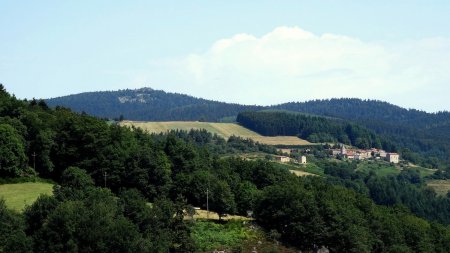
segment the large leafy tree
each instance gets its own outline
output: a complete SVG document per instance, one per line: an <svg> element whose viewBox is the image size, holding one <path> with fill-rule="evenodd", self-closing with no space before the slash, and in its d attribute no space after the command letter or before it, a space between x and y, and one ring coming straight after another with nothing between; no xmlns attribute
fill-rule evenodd
<svg viewBox="0 0 450 253"><path fill-rule="evenodd" d="M233 214L236 210L236 205L233 194L227 182L219 180L211 184L212 193L211 204L211 208L218 213L220 219L226 214Z"/></svg>
<svg viewBox="0 0 450 253"><path fill-rule="evenodd" d="M24 252L31 252L31 242L30 238L27 238L24 231L25 227L20 215L10 210L8 210L3 199L0 199L0 252L16 252L20 253Z"/></svg>
<svg viewBox="0 0 450 253"><path fill-rule="evenodd" d="M15 177L19 176L23 173L27 166L27 158L25 154L25 148L24 141L17 131L11 125L7 124L0 124L0 177Z"/></svg>

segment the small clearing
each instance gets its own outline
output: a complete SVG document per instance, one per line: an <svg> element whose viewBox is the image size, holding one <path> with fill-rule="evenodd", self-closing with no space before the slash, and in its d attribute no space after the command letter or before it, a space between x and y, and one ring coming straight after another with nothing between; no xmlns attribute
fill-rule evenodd
<svg viewBox="0 0 450 253"><path fill-rule="evenodd" d="M193 217L194 219L211 220L219 220L219 217L217 213L212 211L209 211L209 215L208 212L206 210L198 209L199 210L195 210L195 213ZM227 221L231 220L235 220L246 221L253 220L252 218L236 215L228 215L224 217L222 217L222 220ZM187 216L186 219L189 219Z"/></svg>
<svg viewBox="0 0 450 253"><path fill-rule="evenodd" d="M279 136L273 137L263 136L240 125L235 123L218 123L208 122L186 121L155 122L124 121L119 123L122 126L132 126L140 128L151 133L163 133L172 130L183 130L188 131L192 129L198 130L203 129L213 134L216 134L226 139L233 135L244 138L248 138L260 143L270 145L290 145L294 146L307 145L313 145L312 143L294 136Z"/></svg>
<svg viewBox="0 0 450 253"><path fill-rule="evenodd" d="M431 180L427 182L427 186L428 186L434 189L438 195L440 195L445 196L450 190L450 180Z"/></svg>
<svg viewBox="0 0 450 253"><path fill-rule="evenodd" d="M303 171L297 170L289 170L289 171L297 176L318 176L318 175L311 173Z"/></svg>
<svg viewBox="0 0 450 253"><path fill-rule="evenodd" d="M19 211L23 211L25 206L33 204L36 200L41 194L52 195L53 188L53 184L48 183L36 182L26 182L28 183L6 184L0 185L0 198L4 198L7 207L14 210Z"/></svg>

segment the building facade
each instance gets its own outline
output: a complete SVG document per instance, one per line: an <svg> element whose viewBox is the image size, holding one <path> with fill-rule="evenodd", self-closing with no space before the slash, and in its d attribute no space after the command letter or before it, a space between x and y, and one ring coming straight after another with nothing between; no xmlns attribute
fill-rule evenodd
<svg viewBox="0 0 450 253"><path fill-rule="evenodd" d="M387 153L386 156L387 161L393 163L399 163L399 154L397 153Z"/></svg>

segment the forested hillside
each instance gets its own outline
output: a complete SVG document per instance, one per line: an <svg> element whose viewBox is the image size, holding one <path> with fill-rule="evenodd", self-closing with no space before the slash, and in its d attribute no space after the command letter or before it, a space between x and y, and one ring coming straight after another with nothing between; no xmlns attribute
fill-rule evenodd
<svg viewBox="0 0 450 253"><path fill-rule="evenodd" d="M271 106L248 106L218 102L196 98L190 96L143 88L145 89L85 93L45 100L51 106L59 105L68 107L78 112L83 112L103 118L118 118L122 115L125 119L134 120L159 121L174 120L200 120L211 121L234 120L239 112L272 109L279 109L343 119L365 127L375 132L384 139L389 140L402 150L404 157L415 163L426 163L436 167L441 163L450 163L450 112L428 113L412 109L405 109L385 102L374 100L348 99L330 99L301 102L294 102Z"/></svg>
<svg viewBox="0 0 450 253"><path fill-rule="evenodd" d="M159 90L154 90L150 88L141 88L143 89L95 92L90 92L48 99L45 101L51 106L64 106L78 112L85 112L103 118L116 118L122 115L127 119L132 120L162 121L167 120L197 120L203 118L210 121L216 121L227 116L237 116L238 112L265 109L279 109L306 113L364 122L368 120L383 123L389 126L408 126L412 129L435 129L443 133L450 128L450 112L429 113L413 109L405 109L386 102L375 100L365 100L348 98L316 100L304 102L292 102L269 106L250 106L213 101L176 93L169 93ZM379 129L385 129L381 125Z"/></svg>
<svg viewBox="0 0 450 253"><path fill-rule="evenodd" d="M406 123L410 124L415 123L417 127L433 127L447 125L450 123L450 112L440 112L432 114L413 109L407 109L396 106L386 102L375 100L365 100L350 98L342 98L340 99L333 99L315 100L304 102L291 102L273 106L273 108L292 111L296 111L313 114L356 120L372 119L381 120L387 123L393 124L396 123Z"/></svg>
<svg viewBox="0 0 450 253"><path fill-rule="evenodd" d="M450 252L450 229L446 226L448 219L430 216L423 204L446 207L448 200L429 195L433 201L420 203L420 209L412 210L425 218L420 218L406 207L392 204L401 202L385 202L383 192L375 196L377 187L371 187L370 193L355 190L332 179L344 173L332 174L343 170L337 165L326 164L330 180L325 177L297 177L265 160L249 161L234 157L219 157L223 152L232 153L241 150L273 152L269 147L246 140L233 138L227 141L204 131L172 132L167 134L149 135L137 129L124 128L84 114L78 114L63 108L50 109L43 101L20 101L11 96L0 85L0 177L4 180L33 178L37 175L55 180L54 196L42 196L22 213L11 212L0 199L0 252L199 252L191 234L192 222L184 219L184 211L193 206L205 207L206 192L208 188L210 208L220 214L245 214L252 209L257 222L275 238L302 251L311 251L322 245L334 252ZM353 176L377 186L375 174ZM353 182L352 176L342 178ZM377 205L372 198L386 206ZM415 198L411 197L407 200L413 203Z"/></svg>
<svg viewBox="0 0 450 253"><path fill-rule="evenodd" d="M371 131L366 128L339 120L290 112L278 111L258 111L256 112L241 112L237 117L237 122L248 128L257 132L263 135L274 136L295 135L302 139L306 139L311 142L330 142L334 143L338 142L359 147L364 149L373 148L383 148L389 151L395 151L396 147L391 143L380 138Z"/></svg>
<svg viewBox="0 0 450 253"><path fill-rule="evenodd" d="M191 120L213 121L216 122L228 117L235 117L238 112L249 109L256 110L262 108L257 106L247 106L236 104L232 104L202 99L176 93L168 93L158 90L154 90L150 88L141 88L143 89L96 92L90 92L67 96L49 99L46 100L49 106L62 106L70 108L77 112L84 112L98 117L111 119L123 117L129 120L152 121Z"/></svg>

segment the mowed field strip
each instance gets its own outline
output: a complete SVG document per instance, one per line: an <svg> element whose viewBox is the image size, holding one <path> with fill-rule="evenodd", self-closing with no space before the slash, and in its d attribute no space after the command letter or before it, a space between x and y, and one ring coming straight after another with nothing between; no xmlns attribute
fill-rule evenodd
<svg viewBox="0 0 450 253"><path fill-rule="evenodd" d="M289 170L289 171L297 176L318 176L318 175L311 173L303 171L297 170Z"/></svg>
<svg viewBox="0 0 450 253"><path fill-rule="evenodd" d="M447 194L450 190L450 180L429 180L431 181L427 182L427 186L431 187L435 190L437 194L444 196L448 195Z"/></svg>
<svg viewBox="0 0 450 253"><path fill-rule="evenodd" d="M35 201L41 194L52 195L53 191L53 184L48 183L34 182L26 182L28 183L6 184L0 185L0 198L4 199L7 207L14 210L18 211L22 211L26 205L32 205Z"/></svg>
<svg viewBox="0 0 450 253"><path fill-rule="evenodd" d="M195 128L196 130L203 129L211 133L216 134L226 139L233 135L251 139L260 143L271 145L312 145L312 143L294 136L281 136L271 137L263 136L255 132L241 126L235 123L217 123L207 122L185 121L155 122L125 121L119 123L122 126L135 126L151 133L163 133L172 130L184 130L188 131Z"/></svg>
<svg viewBox="0 0 450 253"><path fill-rule="evenodd" d="M208 215L208 212L205 210L200 210L195 210L195 213L193 217L195 219L204 219L215 220L219 220L219 215L215 212L211 211L210 210ZM253 220L252 218L236 215L228 215L224 217L222 217L222 220L239 220L246 221ZM185 219L190 219L189 216L186 216Z"/></svg>

